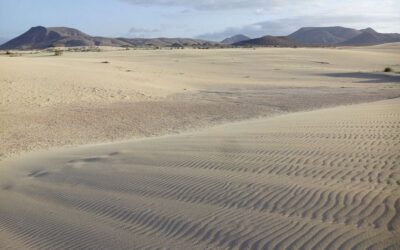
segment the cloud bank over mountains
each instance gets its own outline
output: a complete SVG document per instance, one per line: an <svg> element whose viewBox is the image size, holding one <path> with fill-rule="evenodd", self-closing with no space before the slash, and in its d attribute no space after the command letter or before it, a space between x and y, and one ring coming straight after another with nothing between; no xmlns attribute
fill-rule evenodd
<svg viewBox="0 0 400 250"><path fill-rule="evenodd" d="M285 36L297 30L302 27L329 26L349 26L350 23L352 28L362 29L367 27L369 22L373 21L374 27L380 30L385 30L386 24L388 22L394 23L398 21L397 17L381 17L359 16L327 16L323 17L307 16L301 16L293 18L286 18L268 21L260 22L239 27L231 27L219 32L215 32L205 33L198 36L195 38L218 41L222 39L238 34L242 34L253 38L262 36L266 34L276 36Z"/></svg>
<svg viewBox="0 0 400 250"><path fill-rule="evenodd" d="M185 0L117 0L139 6L146 6L150 8L156 6L166 8L176 8L195 13L194 16L198 15L207 16L207 13L220 13L222 19L226 24L224 28L220 28L221 24L216 25L209 30L199 34L196 38L219 40L237 34L242 34L255 37L265 34L276 35L286 35L304 26L346 26L360 29L371 26L385 32L398 32L398 27L400 27L400 0L354 0L350 1L346 0L205 0L201 1ZM241 25L233 24L226 21L228 20L234 21L240 19L242 23ZM249 18L242 18L245 16Z"/></svg>

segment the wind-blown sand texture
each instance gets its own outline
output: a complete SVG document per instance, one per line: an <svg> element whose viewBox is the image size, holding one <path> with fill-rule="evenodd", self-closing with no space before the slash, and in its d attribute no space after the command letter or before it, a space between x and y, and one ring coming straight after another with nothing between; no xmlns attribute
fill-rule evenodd
<svg viewBox="0 0 400 250"><path fill-rule="evenodd" d="M386 66L400 72L399 58L400 44L385 45L359 48L327 49L323 48L305 49L269 48L265 49L161 50L128 50L105 49L101 52L66 52L59 57L43 52L32 54L23 52L22 56L10 57L4 54L0 57L0 159L23 152L57 146L104 142L148 136L171 134L227 122L268 116L285 112L302 111L324 107L380 100L400 96L400 75L393 73L381 73Z"/></svg>
<svg viewBox="0 0 400 250"><path fill-rule="evenodd" d="M397 249L400 245L400 98L378 102L298 113L220 126L199 132L121 143L53 150L45 153L32 153L13 161L3 162L0 171L0 249Z"/></svg>

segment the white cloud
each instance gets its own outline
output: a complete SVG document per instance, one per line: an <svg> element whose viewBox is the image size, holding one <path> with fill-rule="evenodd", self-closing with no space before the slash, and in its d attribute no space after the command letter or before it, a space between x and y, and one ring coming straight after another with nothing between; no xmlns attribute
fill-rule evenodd
<svg viewBox="0 0 400 250"><path fill-rule="evenodd" d="M366 15L383 14L396 14L400 13L400 0L342 0L117 0L119 1L126 2L134 5L151 6L181 7L186 9L207 10L213 10L254 9L256 14L259 14L274 11L282 12L281 14L288 16L303 15L311 15L315 13L334 15L356 15L357 13Z"/></svg>
<svg viewBox="0 0 400 250"><path fill-rule="evenodd" d="M267 11L263 8L257 8L255 11L255 12L257 15L261 15L265 13Z"/></svg>
<svg viewBox="0 0 400 250"><path fill-rule="evenodd" d="M128 35L132 37L152 37L157 35L161 30L159 29L153 29L143 28L133 27L129 29Z"/></svg>
<svg viewBox="0 0 400 250"><path fill-rule="evenodd" d="M152 33L161 31L158 29L150 29L142 28L132 27L129 31L129 33L140 33L138 32L143 33L143 32L147 33Z"/></svg>
<svg viewBox="0 0 400 250"><path fill-rule="evenodd" d="M173 6L191 8L201 10L225 10L229 9L252 8L260 8L264 7L267 8L271 8L281 6L286 6L296 4L304 4L308 2L319 2L316 0L119 0L133 4L152 6L150 5Z"/></svg>

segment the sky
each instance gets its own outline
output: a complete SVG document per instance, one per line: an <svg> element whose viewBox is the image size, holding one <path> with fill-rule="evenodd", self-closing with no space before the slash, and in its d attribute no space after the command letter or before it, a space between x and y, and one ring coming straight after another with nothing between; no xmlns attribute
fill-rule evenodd
<svg viewBox="0 0 400 250"><path fill-rule="evenodd" d="M380 32L395 32L400 33L400 0L82 0L0 0L0 40L9 39L19 35L34 26L54 27L59 26L76 28L90 35L116 37L191 37L220 41L224 38L240 33L253 37L267 35L287 35L302 27L309 26L344 26L358 29L371 27Z"/></svg>

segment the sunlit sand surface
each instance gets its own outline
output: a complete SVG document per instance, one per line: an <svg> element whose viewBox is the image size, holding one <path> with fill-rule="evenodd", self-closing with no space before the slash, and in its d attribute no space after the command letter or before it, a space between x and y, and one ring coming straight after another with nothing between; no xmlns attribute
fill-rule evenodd
<svg viewBox="0 0 400 250"><path fill-rule="evenodd" d="M45 152L30 153L18 158L1 162L0 171L0 249L7 249L392 249L400 248L400 98L378 102L295 113L219 126L201 131L128 142L56 149Z"/></svg>
<svg viewBox="0 0 400 250"><path fill-rule="evenodd" d="M0 54L0 160L28 151L51 148L57 146L105 142L178 133L228 122L268 116L290 112L309 110L347 104L376 101L400 96L400 74L382 72L385 67L391 67L396 71L400 71L399 57L400 43L360 48L298 48L226 49L196 50L192 49L176 50L127 50L102 48L103 52L66 52L60 57L44 52L32 54L25 52L15 58Z"/></svg>

